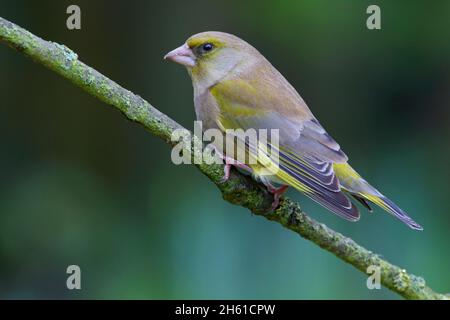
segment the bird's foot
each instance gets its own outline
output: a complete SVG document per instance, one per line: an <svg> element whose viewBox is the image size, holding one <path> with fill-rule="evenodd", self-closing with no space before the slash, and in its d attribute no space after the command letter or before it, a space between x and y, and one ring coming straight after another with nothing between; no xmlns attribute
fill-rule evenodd
<svg viewBox="0 0 450 320"><path fill-rule="evenodd" d="M216 146L212 145L215 151L219 158L223 160L225 162L224 173L223 177L220 181L220 183L224 183L225 182L229 179L230 175L231 166L234 166L243 170L247 172L252 173L253 171L248 165L225 155L221 152L219 150Z"/></svg>
<svg viewBox="0 0 450 320"><path fill-rule="evenodd" d="M273 194L274 199L271 206L271 212L276 210L278 208L279 204L280 197L285 193L289 186L287 185L283 185L277 188L270 184L266 185L266 186L269 192Z"/></svg>
<svg viewBox="0 0 450 320"><path fill-rule="evenodd" d="M229 179L230 175L231 166L234 166L239 168L245 171L252 172L252 170L250 167L243 163L229 157L222 155L220 155L223 160L225 161L224 174L220 182L223 183L227 181Z"/></svg>

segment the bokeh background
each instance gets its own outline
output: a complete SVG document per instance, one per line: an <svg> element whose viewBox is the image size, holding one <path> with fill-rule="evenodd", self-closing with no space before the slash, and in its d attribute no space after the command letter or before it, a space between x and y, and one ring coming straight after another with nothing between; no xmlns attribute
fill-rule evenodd
<svg viewBox="0 0 450 320"><path fill-rule="evenodd" d="M223 201L218 190L192 166L171 164L169 147L117 112L46 69L1 44L0 49L0 298L221 299L225 298L278 299L398 299L386 289L369 291L366 287L366 276L322 249L277 225ZM185 69L162 60L162 56L194 33L209 30L229 31L251 42L275 65L300 92L315 114L348 154L352 165L368 180L393 199L426 229L422 232L413 231L377 208L373 214L364 214L358 224L344 221L294 191L289 192L310 215L413 273L423 276L431 287L440 292L450 292L450 254L449 246L450 210L450 1L444 1L264 1L22 1L0 1L0 15L44 38L64 44L78 53L80 59L139 95L188 128L193 128L194 113L191 84ZM80 5L82 13L82 31L69 31L66 27L66 7L71 4ZM366 28L366 9L369 4L379 4L382 14L382 30L371 31ZM82 290L69 291L66 287L66 267L72 264L80 265L82 273Z"/></svg>

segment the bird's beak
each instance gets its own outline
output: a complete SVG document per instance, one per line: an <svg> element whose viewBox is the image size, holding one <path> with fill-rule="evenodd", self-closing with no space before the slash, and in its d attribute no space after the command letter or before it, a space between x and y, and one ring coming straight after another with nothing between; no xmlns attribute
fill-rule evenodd
<svg viewBox="0 0 450 320"><path fill-rule="evenodd" d="M164 56L164 59L170 60L172 61L188 67L192 67L195 66L195 56L192 51L187 44L185 44L171 51Z"/></svg>

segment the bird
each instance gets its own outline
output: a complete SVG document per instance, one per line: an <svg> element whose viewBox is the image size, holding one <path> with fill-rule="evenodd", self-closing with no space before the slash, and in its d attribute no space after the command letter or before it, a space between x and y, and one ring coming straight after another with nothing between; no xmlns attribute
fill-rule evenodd
<svg viewBox="0 0 450 320"><path fill-rule="evenodd" d="M358 221L360 217L359 208L353 203L352 198L371 211L371 203L379 206L414 230L424 230L406 212L372 186L353 169L348 162L348 158L340 146L323 127L314 115L298 92L272 64L255 48L233 34L215 31L207 31L190 36L182 45L166 54L163 58L185 66L193 84L195 114L198 121L202 121L203 129L217 129L224 133L230 129L278 129L278 157L277 170L270 170L273 164L271 160L261 161L256 152L257 146L252 148L246 145L246 152L257 158L256 163L248 164L228 156L226 150L217 150L225 163L223 182L229 178L232 165L251 174L255 179L262 182L273 195L274 199L271 210L277 209L282 194L291 186L340 217L350 221Z"/></svg>

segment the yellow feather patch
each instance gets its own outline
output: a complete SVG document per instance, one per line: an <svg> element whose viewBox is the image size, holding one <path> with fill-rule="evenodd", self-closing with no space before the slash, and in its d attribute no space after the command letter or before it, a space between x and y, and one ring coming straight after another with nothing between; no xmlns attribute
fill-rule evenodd
<svg viewBox="0 0 450 320"><path fill-rule="evenodd" d="M234 101L237 99L230 99L227 95L228 92L232 92L238 88L243 94L245 90L245 95L250 95L254 94L255 89L250 85L244 81L234 80L235 83L225 82L210 89L210 91L217 101L220 108L224 113L228 113L232 117L242 117L263 116L266 112L265 110L247 106L244 101Z"/></svg>
<svg viewBox="0 0 450 320"><path fill-rule="evenodd" d="M334 163L333 166L334 171L340 180L343 179L350 179L348 178L355 179L359 179L362 177L347 163Z"/></svg>
<svg viewBox="0 0 450 320"><path fill-rule="evenodd" d="M333 168L341 184L348 185L352 185L356 181L361 181L361 180L365 182L359 174L347 163L334 163ZM383 209L389 212L394 212L394 210L388 206L382 198L374 194L371 194L367 192L363 192L362 190L359 192L355 192L356 194L373 203L377 205ZM373 188L371 186L367 184L367 187ZM375 188L373 192L376 192ZM345 187L342 188L345 189Z"/></svg>
<svg viewBox="0 0 450 320"><path fill-rule="evenodd" d="M201 45L207 43L211 43L215 48L223 46L223 43L221 42L216 38L209 36L204 36L202 37L197 37L189 39L188 38L187 44L190 48L194 48Z"/></svg>

